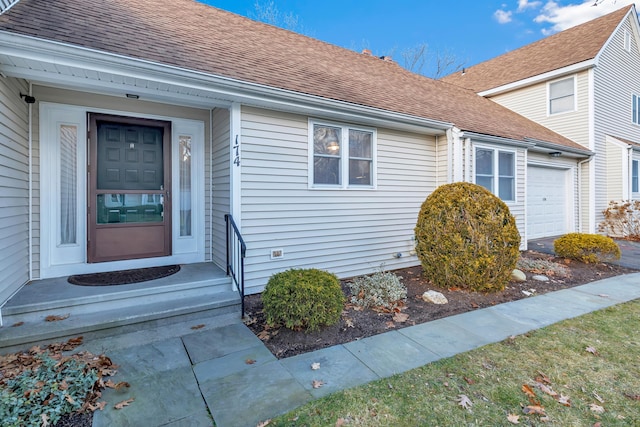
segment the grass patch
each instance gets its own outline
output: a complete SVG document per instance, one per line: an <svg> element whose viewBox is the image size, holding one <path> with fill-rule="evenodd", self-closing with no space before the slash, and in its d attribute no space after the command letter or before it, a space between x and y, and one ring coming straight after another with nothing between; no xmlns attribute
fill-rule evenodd
<svg viewBox="0 0 640 427"><path fill-rule="evenodd" d="M640 299L556 324L549 327L436 362L411 371L327 396L271 421L270 426L393 426L416 425L443 426L512 426L509 416L526 426L592 426L599 422L604 426L640 426L640 311ZM459 395L466 395L473 404L468 411L458 404ZM524 414L527 406L543 407L544 415ZM534 394L528 396L523 390L524 385L530 386Z"/></svg>

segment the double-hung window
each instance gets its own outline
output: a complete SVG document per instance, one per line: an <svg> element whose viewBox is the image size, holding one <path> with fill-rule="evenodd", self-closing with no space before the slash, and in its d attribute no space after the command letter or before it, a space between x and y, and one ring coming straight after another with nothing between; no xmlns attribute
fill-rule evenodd
<svg viewBox="0 0 640 427"><path fill-rule="evenodd" d="M638 160L633 160L632 163L632 174L631 179L632 193L638 193L639 191L639 165L640 161Z"/></svg>
<svg viewBox="0 0 640 427"><path fill-rule="evenodd" d="M548 91L549 95L549 101L548 110L550 115L576 110L575 93L575 77L570 77L568 78L549 83Z"/></svg>
<svg viewBox="0 0 640 427"><path fill-rule="evenodd" d="M487 189L504 201L515 201L515 183L516 179L515 174L515 152L481 147L476 147L475 154L475 183Z"/></svg>
<svg viewBox="0 0 640 427"><path fill-rule="evenodd" d="M313 187L362 188L373 188L375 181L375 130L356 128L350 126L310 122L313 152L310 158L310 182Z"/></svg>

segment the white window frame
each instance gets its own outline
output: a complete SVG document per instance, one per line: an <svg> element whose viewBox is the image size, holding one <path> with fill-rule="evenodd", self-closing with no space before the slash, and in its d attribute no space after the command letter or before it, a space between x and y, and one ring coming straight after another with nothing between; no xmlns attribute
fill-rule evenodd
<svg viewBox="0 0 640 427"><path fill-rule="evenodd" d="M630 53L631 51L632 42L631 39L631 33L627 30L625 28L623 42L623 47L625 51Z"/></svg>
<svg viewBox="0 0 640 427"><path fill-rule="evenodd" d="M565 77L551 81L547 83L547 115L550 116L556 116L556 115L569 113L577 111L577 79L575 75L569 77ZM560 98L551 98L551 88L553 84L561 82L572 78L573 84L573 105L572 109L558 112L552 113L551 108L551 102L554 100Z"/></svg>
<svg viewBox="0 0 640 427"><path fill-rule="evenodd" d="M514 204L518 202L518 197L517 193L518 183L517 163L518 163L517 151L512 149L494 147L486 145L474 144L473 149L473 183L477 185L477 166L476 162L477 158L477 150L483 150L492 151L493 155L493 189L492 193L498 197L500 193L500 187L499 180L500 182L499 167L499 154L504 153L513 154L513 200L506 200L501 198L506 204Z"/></svg>
<svg viewBox="0 0 640 427"><path fill-rule="evenodd" d="M631 179L631 193L634 199L636 198L640 198L640 160L632 159L631 166L631 171L630 175ZM635 167L635 177L634 174L634 165ZM635 192L634 189L634 183L635 185Z"/></svg>
<svg viewBox="0 0 640 427"><path fill-rule="evenodd" d="M308 126L308 189L329 189L333 190L337 189L352 190L375 190L377 187L377 129L343 123L312 119L309 119ZM314 159L315 155L314 146L314 128L316 125L332 127L341 129L340 168L341 179L339 184L316 184L314 173ZM349 184L349 130L367 132L372 134L372 157L371 184L367 185Z"/></svg>
<svg viewBox="0 0 640 427"><path fill-rule="evenodd" d="M640 125L640 94L636 93L632 93L632 106L631 111L632 119L632 123L636 125Z"/></svg>

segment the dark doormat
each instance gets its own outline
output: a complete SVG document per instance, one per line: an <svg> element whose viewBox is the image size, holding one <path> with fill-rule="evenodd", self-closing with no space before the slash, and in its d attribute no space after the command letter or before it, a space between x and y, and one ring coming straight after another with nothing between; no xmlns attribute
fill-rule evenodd
<svg viewBox="0 0 640 427"><path fill-rule="evenodd" d="M100 286L117 285L137 283L166 277L176 273L180 270L180 265L170 265L166 266L156 267L136 269L99 273L80 275L73 275L68 277L68 282L75 285L86 286Z"/></svg>

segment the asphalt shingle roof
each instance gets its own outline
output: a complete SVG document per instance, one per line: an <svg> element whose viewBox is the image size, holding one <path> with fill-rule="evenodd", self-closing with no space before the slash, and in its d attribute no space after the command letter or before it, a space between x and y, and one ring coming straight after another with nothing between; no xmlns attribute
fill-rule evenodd
<svg viewBox="0 0 640 427"><path fill-rule="evenodd" d="M627 6L601 17L566 30L484 62L465 69L464 73L457 72L444 77L442 81L458 85L472 90L477 93L512 83L586 61L596 57L616 28L633 6Z"/></svg>
<svg viewBox="0 0 640 427"><path fill-rule="evenodd" d="M531 138L579 149L584 148L564 137L464 88L411 73L395 63L345 49L311 38L249 19L190 0L155 1L151 0L22 0L0 18L0 30L83 47L258 84L384 110L453 123L462 130L520 140Z"/></svg>

